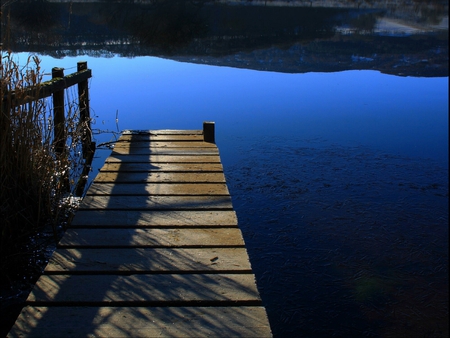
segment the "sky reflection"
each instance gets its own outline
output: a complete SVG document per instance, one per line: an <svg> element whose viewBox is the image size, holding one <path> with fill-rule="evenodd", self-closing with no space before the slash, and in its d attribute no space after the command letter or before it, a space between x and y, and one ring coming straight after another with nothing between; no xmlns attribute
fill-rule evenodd
<svg viewBox="0 0 450 338"><path fill-rule="evenodd" d="M392 336L408 336L419 328L424 332L445 323L448 293L447 266L448 260L448 78L417 78L388 75L375 71L348 71L332 73L287 74L183 63L154 57L122 58L94 58L84 56L77 58L55 59L43 56L42 66L48 74L54 66L66 68L66 74L74 72L78 61L86 60L94 75L90 83L91 106L95 129L117 131L115 118L118 110L118 129L201 129L204 120L216 121L216 138L230 191L260 290L275 336L296 337L299 332L308 337L328 337L332 329L338 336L349 336L349 332L369 333L390 332ZM112 133L95 134L97 142L110 141ZM103 165L102 153L97 151L96 170ZM435 317L438 324L420 322Z"/></svg>
<svg viewBox="0 0 450 338"><path fill-rule="evenodd" d="M91 96L91 107L96 118L95 128L103 130L117 130L115 119L118 111L119 129L200 129L203 121L216 121L216 138L225 161L232 158L234 140L242 143L242 138L254 140L266 136L277 136L307 140L319 138L328 143L350 146L364 146L402 156L429 158L448 164L448 78L424 78L402 77L382 74L377 71L350 71L331 73L288 74L184 63L153 57L139 57L131 59L117 57L106 59L87 57L56 59L44 55L41 66L48 74L54 66L66 68L65 74L72 73L78 61L86 59L94 74L90 84ZM111 137L103 134L100 138Z"/></svg>

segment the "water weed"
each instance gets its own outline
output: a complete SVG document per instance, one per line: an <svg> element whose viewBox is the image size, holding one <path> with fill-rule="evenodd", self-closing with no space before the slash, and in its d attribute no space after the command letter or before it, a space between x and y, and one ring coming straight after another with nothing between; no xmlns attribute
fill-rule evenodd
<svg viewBox="0 0 450 338"><path fill-rule="evenodd" d="M30 246L30 239L35 237L37 233L47 228L57 239L75 206L77 201L73 197L86 163L82 153L82 140L86 134L86 125L80 124L80 114L77 101L78 97L70 88L65 91L64 110L65 118L63 128L65 134L62 151L56 151L55 144L61 144L54 132L53 102L48 98L39 98L40 89L45 85L38 56L29 56L24 66L20 65L11 52L0 51L1 62L0 75L1 82L0 91L1 104L0 121L0 216L2 220L0 238L0 256L1 284L7 284L14 280L19 272L15 267L23 267L30 259L30 251L38 251L35 244Z"/></svg>

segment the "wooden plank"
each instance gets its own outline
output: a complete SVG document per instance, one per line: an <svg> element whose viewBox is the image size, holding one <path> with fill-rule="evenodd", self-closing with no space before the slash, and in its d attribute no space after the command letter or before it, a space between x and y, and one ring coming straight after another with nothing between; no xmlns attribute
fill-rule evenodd
<svg viewBox="0 0 450 338"><path fill-rule="evenodd" d="M216 144L196 140L174 141L160 141L140 142L136 142L132 141L128 142L120 140L115 143L115 148L135 149L136 148L180 148L212 148L217 149Z"/></svg>
<svg viewBox="0 0 450 338"><path fill-rule="evenodd" d="M78 273L106 272L112 273L132 271L137 273L148 272L193 272L224 271L251 272L251 268L245 248L162 248L104 249L93 248L89 249L64 249L60 248L54 252L45 269L45 273L63 272Z"/></svg>
<svg viewBox="0 0 450 338"><path fill-rule="evenodd" d="M201 172L197 173L159 172L142 173L124 172L100 172L94 180L97 183L129 183L133 182L164 183L180 183L184 182L189 183L225 183L225 178L223 173L205 173Z"/></svg>
<svg viewBox="0 0 450 338"><path fill-rule="evenodd" d="M102 183L93 183L88 190L87 195L148 195L170 195L174 196L181 195L230 195L226 183L211 183L213 184L205 183L185 183L181 184L171 183L129 183L131 184L124 183L120 184Z"/></svg>
<svg viewBox="0 0 450 338"><path fill-rule="evenodd" d="M68 229L58 244L58 248L93 247L131 247L152 247L156 248L167 247L176 247L180 248L185 247L245 247L240 229L236 228L207 228L203 229L193 228L172 228L166 229L162 228L148 229L126 229L118 228L114 229L93 228L89 229Z"/></svg>
<svg viewBox="0 0 450 338"><path fill-rule="evenodd" d="M149 212L137 211L95 210L78 210L70 226L73 228L88 227L155 227L194 227L205 226L209 227L232 226L237 227L237 219L235 211L216 211L206 210L184 211L153 211Z"/></svg>
<svg viewBox="0 0 450 338"><path fill-rule="evenodd" d="M218 155L218 148L197 148L193 147L187 148L150 148L146 147L142 148L126 147L114 147L112 154L132 154L149 155L151 154L168 155Z"/></svg>
<svg viewBox="0 0 450 338"><path fill-rule="evenodd" d="M106 159L105 163L127 163L132 162L134 163L139 162L150 163L154 165L158 163L221 163L218 154L208 155L166 155L146 154L142 155L126 154L119 154L115 153L117 154L112 154Z"/></svg>
<svg viewBox="0 0 450 338"><path fill-rule="evenodd" d="M211 337L226 338L233 337L266 338L271 337L269 324L264 307L254 306L240 307L236 306L226 307L90 307L42 307L26 306L22 310L18 320L8 336L9 338L16 337L76 338L81 337L134 337L138 338L159 337Z"/></svg>
<svg viewBox="0 0 450 338"><path fill-rule="evenodd" d="M124 130L122 133L122 137L125 135L203 135L203 130L182 130L166 129L162 129L160 130Z"/></svg>
<svg viewBox="0 0 450 338"><path fill-rule="evenodd" d="M203 134L180 134L176 135L170 134L158 134L140 134L134 135L128 134L124 134L119 138L118 142L131 142L129 141L138 142L161 141L203 141Z"/></svg>
<svg viewBox="0 0 450 338"><path fill-rule="evenodd" d="M155 171L178 172L185 172L189 171L198 172L222 172L223 168L221 164L217 163L122 163L106 162L100 171L103 172L111 171L136 172L151 172Z"/></svg>
<svg viewBox="0 0 450 338"><path fill-rule="evenodd" d="M164 302L176 302L180 304L185 303L202 301L215 302L225 301L242 302L254 302L253 305L259 305L260 299L253 274L137 274L132 275L42 275L38 280L35 287L27 298L27 303L39 303L36 305L45 305L50 302L54 305L72 303L79 305L97 304L101 303L107 304L126 302L133 302L133 306Z"/></svg>
<svg viewBox="0 0 450 338"><path fill-rule="evenodd" d="M83 200L79 208L80 210L87 209L116 209L120 210L129 209L138 210L143 209L147 210L151 209L160 210L175 210L214 209L232 209L231 196L150 196L152 195L144 196L100 195L96 196L88 195Z"/></svg>

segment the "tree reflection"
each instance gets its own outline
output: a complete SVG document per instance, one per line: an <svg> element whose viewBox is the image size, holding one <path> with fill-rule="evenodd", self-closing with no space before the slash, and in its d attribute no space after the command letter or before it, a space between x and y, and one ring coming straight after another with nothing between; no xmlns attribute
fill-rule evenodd
<svg viewBox="0 0 450 338"><path fill-rule="evenodd" d="M245 61L246 68L288 72L323 71L336 71L352 69L376 69L388 73L425 76L448 76L448 63L445 59L448 37L448 29L437 30L438 38L422 32L433 30L432 25L439 26L447 13L448 5L439 0L431 2L415 2L406 6L402 1L393 2L389 7L382 8L377 2L347 0L347 8L318 7L309 3L305 7L271 6L276 1L267 1L264 5L256 6L249 2L237 6L212 4L207 0L192 1L174 0L147 0L137 4L133 1L74 3L50 3L43 0L29 1L3 6L3 26L10 12L10 29L2 29L2 40L11 34L11 44L3 44L17 52L24 51L39 52L57 57L85 54L104 57L119 55L129 57L144 55L156 55L174 58L207 59L209 64L220 64L220 58L228 57L226 66L238 66L236 56ZM403 27L410 32L392 39L391 27ZM404 60L428 60L428 64L415 62L405 64ZM275 52L278 63L266 64L273 59L270 52ZM380 21L388 31L380 35ZM411 32L420 31L412 40ZM413 39L420 40L420 44L414 43ZM354 60L365 60L356 64Z"/></svg>
<svg viewBox="0 0 450 338"><path fill-rule="evenodd" d="M358 16L350 20L350 22L351 26L355 28L357 33L361 33L360 32L364 33L368 32L370 33L374 31L377 21L377 19L383 16L383 13L377 12L375 13L370 13L366 15L364 15Z"/></svg>
<svg viewBox="0 0 450 338"><path fill-rule="evenodd" d="M18 2L12 2L11 7L11 18L16 25L24 28L31 32L45 32L56 26L60 19L61 14L59 8L51 4L45 0L26 0Z"/></svg>
<svg viewBox="0 0 450 338"><path fill-rule="evenodd" d="M130 33L135 41L144 46L150 46L159 51L171 54L180 48L187 46L193 39L202 37L206 34L207 30L206 22L201 18L200 13L204 1L193 2L189 1L178 0L176 1L155 1L154 6L142 6L129 8L124 12L120 12L119 6L115 8L108 22L112 27L125 29Z"/></svg>

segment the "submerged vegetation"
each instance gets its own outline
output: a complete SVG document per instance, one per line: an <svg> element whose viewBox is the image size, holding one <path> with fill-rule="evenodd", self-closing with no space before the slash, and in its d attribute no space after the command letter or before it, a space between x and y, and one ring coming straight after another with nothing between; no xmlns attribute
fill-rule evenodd
<svg viewBox="0 0 450 338"><path fill-rule="evenodd" d="M1 223L0 245L0 282L3 287L12 285L30 274L30 268L37 276L44 265L43 249L53 237L57 241L70 216L76 200L73 196L86 163L81 153L81 141L85 134L86 126L80 125L78 103L71 98L70 90L66 90L65 119L63 128L67 137L61 153L54 145L61 143L55 137L54 128L53 105L50 99L39 99L38 95L43 83L43 73L40 67L40 59L36 56L29 56L24 65L19 65L19 61L15 59L12 53L0 51L1 62L0 75L1 84L0 89L1 104L0 119L0 210Z"/></svg>

